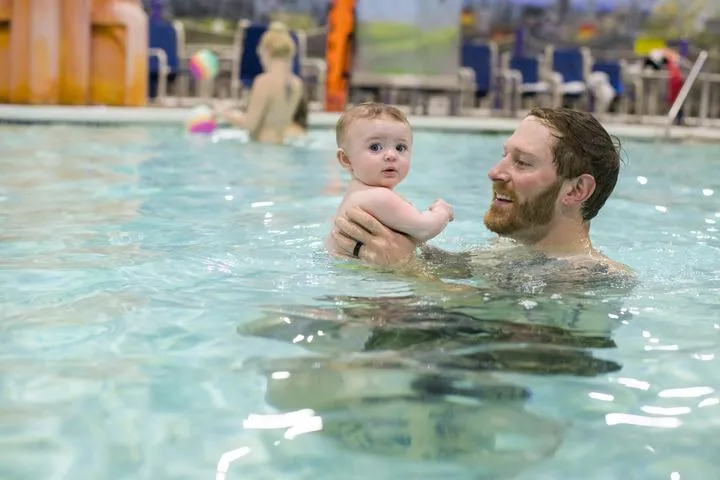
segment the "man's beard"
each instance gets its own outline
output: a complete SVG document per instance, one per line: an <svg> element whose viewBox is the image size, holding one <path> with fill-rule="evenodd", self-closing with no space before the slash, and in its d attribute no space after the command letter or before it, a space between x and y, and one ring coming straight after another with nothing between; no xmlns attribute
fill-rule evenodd
<svg viewBox="0 0 720 480"><path fill-rule="evenodd" d="M489 230L500 235L510 235L531 227L547 225L554 218L556 200L563 183L559 178L555 183L533 198L518 204L515 194L500 183L493 184L493 201L484 218L484 223ZM502 206L496 206L494 203L495 193L511 198L512 203Z"/></svg>

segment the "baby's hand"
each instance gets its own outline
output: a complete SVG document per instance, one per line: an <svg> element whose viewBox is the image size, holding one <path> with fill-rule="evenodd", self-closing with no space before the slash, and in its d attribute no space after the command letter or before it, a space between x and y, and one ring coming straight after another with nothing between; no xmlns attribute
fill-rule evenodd
<svg viewBox="0 0 720 480"><path fill-rule="evenodd" d="M452 206L445 201L441 199L437 199L434 203L430 205L429 210L432 211L438 211L444 213L448 216L449 220L447 221L454 221L454 214Z"/></svg>

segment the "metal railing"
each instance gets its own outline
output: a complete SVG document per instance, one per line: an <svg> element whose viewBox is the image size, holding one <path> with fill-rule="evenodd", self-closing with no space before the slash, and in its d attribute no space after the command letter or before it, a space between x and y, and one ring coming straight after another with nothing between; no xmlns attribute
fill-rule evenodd
<svg viewBox="0 0 720 480"><path fill-rule="evenodd" d="M697 79L704 64L708 57L708 52L704 50L701 51L692 68L677 97L673 103L667 116L667 122L665 134L666 137L670 135L670 131L675 119L686 101L692 87ZM701 103L701 109L704 108Z"/></svg>

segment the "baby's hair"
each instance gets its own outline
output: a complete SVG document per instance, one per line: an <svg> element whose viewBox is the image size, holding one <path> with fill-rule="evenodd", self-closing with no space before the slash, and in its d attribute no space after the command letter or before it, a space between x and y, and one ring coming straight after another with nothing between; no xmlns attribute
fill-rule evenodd
<svg viewBox="0 0 720 480"><path fill-rule="evenodd" d="M342 145L346 131L353 122L359 119L365 119L372 120L380 118L386 118L406 124L409 128L411 126L405 114L399 109L393 106L377 102L366 102L352 106L342 113L336 124L336 141L338 146Z"/></svg>

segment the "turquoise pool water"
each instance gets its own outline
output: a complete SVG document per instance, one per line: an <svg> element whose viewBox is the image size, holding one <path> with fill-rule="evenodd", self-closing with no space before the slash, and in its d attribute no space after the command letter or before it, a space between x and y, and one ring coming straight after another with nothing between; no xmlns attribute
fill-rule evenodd
<svg viewBox="0 0 720 480"><path fill-rule="evenodd" d="M636 269L641 284L628 295L606 288L559 295L538 288L501 290L478 278L472 295L327 259L320 247L340 195L333 190L333 132L313 132L307 146L288 148L186 139L177 129L138 127L3 126L0 130L0 279L3 285L0 345L0 479L394 479L398 478L639 479L719 479L720 381L720 241L720 145L625 143L628 158L616 192L591 228L596 247ZM499 155L503 137L420 132L416 138L414 165L400 192L419 206L442 196L455 205L457 219L434 244L454 251L485 245L491 238L480 222L490 194L486 171Z"/></svg>

